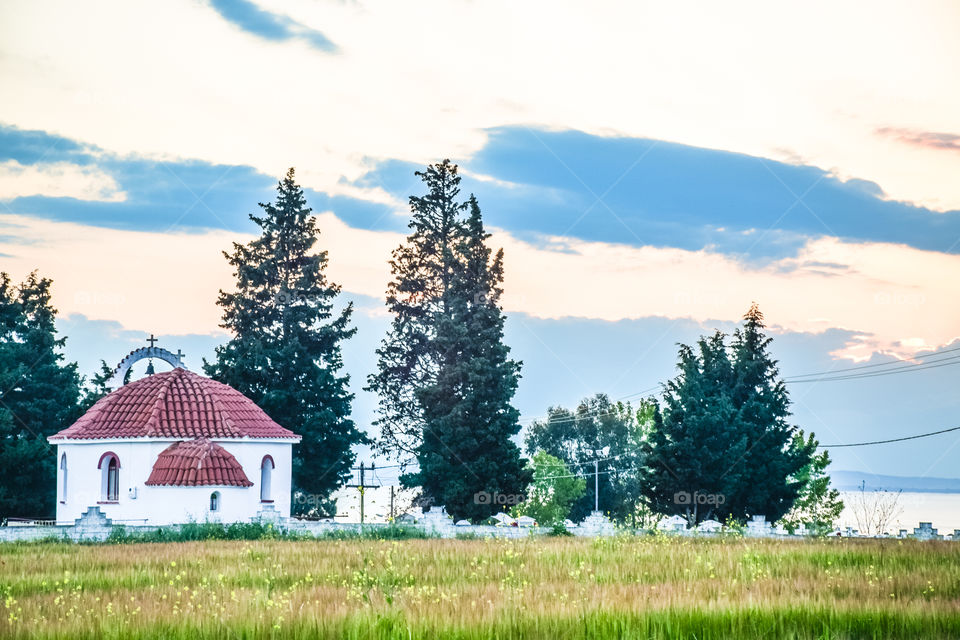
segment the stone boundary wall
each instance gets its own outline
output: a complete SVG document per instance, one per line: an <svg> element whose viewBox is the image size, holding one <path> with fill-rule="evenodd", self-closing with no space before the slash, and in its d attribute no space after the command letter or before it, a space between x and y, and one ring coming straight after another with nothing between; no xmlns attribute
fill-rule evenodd
<svg viewBox="0 0 960 640"><path fill-rule="evenodd" d="M128 533L151 533L161 529L177 529L179 525L116 525L100 511L100 507L89 507L86 512L71 525L11 525L0 527L0 542L22 542L49 539L74 541L105 541L116 526L123 526ZM457 525L443 512L430 511L414 523L399 523L403 526L420 530L425 533L443 538L470 537L509 538L514 539L550 533L550 529L545 527L492 526L488 525ZM394 526L386 523L345 523L326 521L309 521L281 518L268 506L254 521L274 524L279 530L309 534L319 537L339 532L358 533ZM583 522L567 529L574 536L589 537L608 536L629 532L615 527L611 521L601 514L592 514ZM951 534L941 535L927 523L921 523L921 527L914 530L914 534L896 536L928 540L932 539L960 541L960 529ZM786 534L756 521L742 532L744 536L754 537L801 538L806 536ZM723 532L660 528L660 533L681 536L720 536ZM841 537L858 537L855 532L847 531ZM645 534L650 532L638 530L631 533Z"/></svg>

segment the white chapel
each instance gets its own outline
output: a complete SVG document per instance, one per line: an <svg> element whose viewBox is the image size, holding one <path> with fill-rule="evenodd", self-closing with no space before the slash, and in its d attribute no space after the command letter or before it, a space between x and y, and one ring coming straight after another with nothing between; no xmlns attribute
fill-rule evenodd
<svg viewBox="0 0 960 640"><path fill-rule="evenodd" d="M282 518L290 515L292 448L301 438L268 417L255 403L231 387L184 369L175 355L153 346L127 356L158 357L178 363L173 370L155 374L121 386L101 399L73 425L48 438L57 448L57 522L72 521L94 505L116 524L173 524L194 521L247 522L266 510Z"/></svg>

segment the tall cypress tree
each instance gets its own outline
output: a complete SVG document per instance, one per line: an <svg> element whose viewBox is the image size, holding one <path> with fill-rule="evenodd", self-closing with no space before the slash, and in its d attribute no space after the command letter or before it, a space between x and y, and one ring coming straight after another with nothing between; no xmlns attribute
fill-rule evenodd
<svg viewBox="0 0 960 640"><path fill-rule="evenodd" d="M0 475L0 516L53 517L55 510L56 449L46 442L46 437L68 426L79 416L80 379L76 363L64 363L63 348L67 338L57 336L55 325L56 311L51 302L51 279L38 277L34 271L18 286L14 286L6 273L0 273L0 469L18 471Z"/></svg>
<svg viewBox="0 0 960 640"><path fill-rule="evenodd" d="M218 303L223 309L223 325L234 337L216 350L216 361L203 364L206 374L229 385L251 398L275 421L301 435L303 440L294 448L293 489L311 498L294 504L295 512L330 512L329 496L347 476L355 458L350 447L367 440L349 417L353 394L348 391L349 376L342 373L341 343L356 333L350 325L352 302L339 311L334 307L341 287L328 281L324 272L328 261L326 251L313 251L320 234L300 186L296 184L292 167L278 185L276 203L259 203L264 215L249 217L261 229L261 236L245 245L234 243L233 252L224 254L233 269L238 284L234 293L220 292Z"/></svg>
<svg viewBox="0 0 960 640"><path fill-rule="evenodd" d="M456 518L483 519L502 509L502 505L476 498L479 494L500 495L520 495L531 479L531 473L522 462L519 449L510 438L519 432L519 413L510 403L518 384L520 363L509 359L509 349L503 342L504 317L499 305L503 276L503 254L501 249L492 260L477 200L471 196L467 202L469 215L463 228L465 235L455 248L462 263L451 275L443 302L444 313L437 316L435 343L440 365L436 381L416 392L424 417L423 437L417 451L419 473L408 475L407 482L418 486Z"/></svg>
<svg viewBox="0 0 960 640"><path fill-rule="evenodd" d="M416 453L423 437L424 418L417 391L437 381L441 356L436 339L438 325L448 313L451 278L460 267L456 247L463 235L463 215L467 204L458 201L460 180L456 165L445 159L439 164L429 166L425 172L414 172L425 184L428 192L423 196L411 196L409 200L411 211L410 234L404 243L394 251L390 263L393 279L388 285L386 296L387 307L393 317L390 330L377 351L378 370L369 376L367 390L377 393L379 397L377 425L382 433L376 445L383 452L405 460Z"/></svg>
<svg viewBox="0 0 960 640"><path fill-rule="evenodd" d="M413 453L421 469L402 478L406 485L421 487L423 504L444 504L454 516L480 519L502 506L473 500L476 493L520 494L529 480L529 473L523 466L518 448L510 439L519 431L518 412L509 404L518 382L520 363L509 359L509 350L503 342L504 317L499 306L503 276L502 251L491 258L479 205L473 197L458 202L460 178L455 165L446 160L418 173L429 190L424 197L411 197L411 236L394 253L391 265L394 276L387 293L387 304L394 317L391 328L379 351L378 371L370 376L368 388L380 395L378 424L381 428L380 449L401 456Z"/></svg>

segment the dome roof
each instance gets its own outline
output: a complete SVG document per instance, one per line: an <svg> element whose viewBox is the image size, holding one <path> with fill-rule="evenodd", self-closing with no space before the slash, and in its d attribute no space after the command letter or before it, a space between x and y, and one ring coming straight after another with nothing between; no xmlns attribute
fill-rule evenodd
<svg viewBox="0 0 960 640"><path fill-rule="evenodd" d="M277 424L251 400L229 386L181 368L176 368L171 371L153 375L123 386L101 399L71 426L50 437L50 439L103 439L148 437L184 439L189 438L279 438L300 439L297 435Z"/></svg>
<svg viewBox="0 0 960 640"><path fill-rule="evenodd" d="M234 456L218 445L205 438L199 438L194 440L177 442L160 453L145 484L150 485L185 486L235 486L248 487L253 485Z"/></svg>

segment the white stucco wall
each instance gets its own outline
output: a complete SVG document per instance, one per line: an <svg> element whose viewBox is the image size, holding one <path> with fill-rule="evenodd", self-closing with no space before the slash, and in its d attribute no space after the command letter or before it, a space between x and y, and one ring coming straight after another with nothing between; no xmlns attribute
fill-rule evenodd
<svg viewBox="0 0 960 640"><path fill-rule="evenodd" d="M172 524L193 521L216 521L225 522L248 521L265 507L261 500L261 463L265 455L271 455L275 464L271 480L271 496L274 508L285 518L290 514L291 487L292 443L288 440L213 440L237 458L253 487L228 487L212 486L190 487L146 486L146 481L159 454L177 439L144 439L52 441L57 447L57 522L70 524L90 506L99 506L102 512L117 524ZM118 500L116 504L104 503L102 469L97 468L102 455L112 451L120 460ZM67 455L67 486L66 501L60 496L63 480L60 462L62 454ZM210 493L220 491L220 509L216 512L209 511Z"/></svg>

